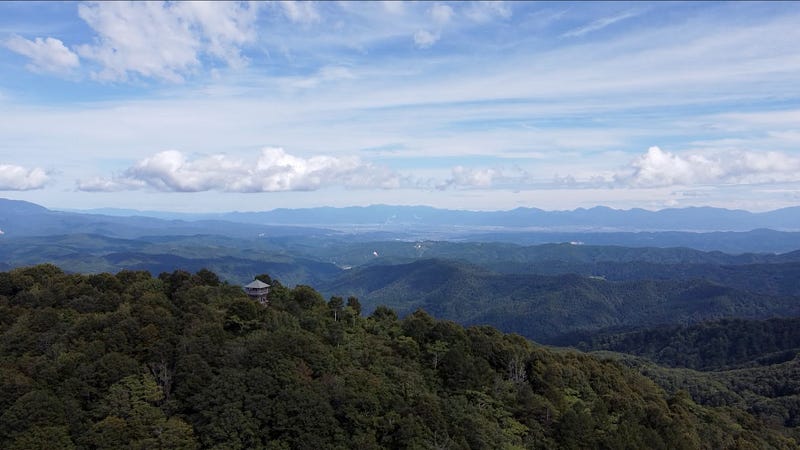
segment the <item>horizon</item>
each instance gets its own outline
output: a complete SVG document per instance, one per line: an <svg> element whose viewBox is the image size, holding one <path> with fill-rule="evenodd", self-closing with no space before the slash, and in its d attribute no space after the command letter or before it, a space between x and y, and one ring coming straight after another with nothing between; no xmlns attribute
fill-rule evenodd
<svg viewBox="0 0 800 450"><path fill-rule="evenodd" d="M656 209L651 209L638 207L622 208L616 208L600 204L589 207L578 207L570 209L546 209L534 207L519 206L508 209L467 209L439 208L427 205L410 204L406 205L377 203L377 204L340 206L318 206L291 208L276 208L264 210L225 210L213 212L187 212L163 210L141 210L126 208L104 207L85 209L71 209L47 208L56 211L74 212L111 211L129 211L145 213L157 213L211 215L233 213L252 213L271 212L281 210L301 210L329 208L334 209L352 209L359 208L364 209L376 207L397 208L427 208L444 211L486 213L499 212L508 212L521 209L537 210L544 212L565 212L586 211L598 209L603 209L621 212L637 211L656 212L671 210L714 209L729 211L739 211L753 214L766 213L795 208L799 206L790 206L760 211L756 211L739 208L727 208L708 206L667 207Z"/></svg>
<svg viewBox="0 0 800 450"><path fill-rule="evenodd" d="M558 211L604 206L619 210L711 207L762 212L800 205L800 47L800 10L795 3L635 3L421 2L344 3L306 2L252 3L78 2L54 3L2 2L0 12L0 196L67 210L113 208L182 213L210 213L375 205L420 205L452 210L505 211L521 207Z"/></svg>
<svg viewBox="0 0 800 450"><path fill-rule="evenodd" d="M334 206L318 206L291 208L277 208L261 210L223 210L207 212L197 211L157 210L146 210L108 206L95 207L83 209L79 208L62 208L19 199L0 197L0 200L23 201L54 211L96 214L103 214L103 211L114 212L124 212L185 215L219 215L240 213L244 214L253 213L265 213L283 210L336 209L341 210L345 209L392 208L428 208L440 211L485 213L500 212L508 212L520 209L536 210L548 213L563 212L588 211L598 209L604 209L619 212L642 211L654 213L673 210L713 209L735 212L744 212L752 214L768 213L783 210L796 208L799 206L791 206L760 211L756 211L739 208L725 208L710 206L667 207L656 209L652 209L636 207L626 208L616 208L602 204L589 207L578 207L570 209L548 209L520 206L509 209L467 209L439 208L427 205L417 204L387 204L381 203L362 205Z"/></svg>

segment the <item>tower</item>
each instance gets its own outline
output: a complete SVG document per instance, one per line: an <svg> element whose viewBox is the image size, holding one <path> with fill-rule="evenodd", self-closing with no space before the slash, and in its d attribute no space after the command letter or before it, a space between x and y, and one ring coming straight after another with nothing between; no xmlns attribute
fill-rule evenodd
<svg viewBox="0 0 800 450"><path fill-rule="evenodd" d="M256 279L252 282L243 287L246 294L252 299L257 301L263 305L268 305L269 301L268 297L270 285Z"/></svg>

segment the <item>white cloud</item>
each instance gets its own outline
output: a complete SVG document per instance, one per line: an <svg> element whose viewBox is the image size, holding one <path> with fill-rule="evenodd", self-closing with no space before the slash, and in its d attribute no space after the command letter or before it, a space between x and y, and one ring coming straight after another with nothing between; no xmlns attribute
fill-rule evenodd
<svg viewBox="0 0 800 450"><path fill-rule="evenodd" d="M444 24L448 23L451 19L454 13L453 9L449 6L441 3L436 3L429 9L429 13L435 22L440 24Z"/></svg>
<svg viewBox="0 0 800 450"><path fill-rule="evenodd" d="M10 38L4 43L6 47L15 52L30 58L30 62L26 67L30 70L40 72L66 73L80 65L78 56L64 45L62 41L54 38L49 37L44 39L38 37L32 41L16 35Z"/></svg>
<svg viewBox="0 0 800 450"><path fill-rule="evenodd" d="M592 32L598 31L623 20L634 17L639 14L635 12L629 11L614 16L598 19L582 27L574 29L563 34L562 37L579 37Z"/></svg>
<svg viewBox="0 0 800 450"><path fill-rule="evenodd" d="M669 142L679 164L694 154L713 162L724 150L767 149L797 156L799 110L791 100L798 97L797 77L800 61L796 40L800 39L797 11L760 15L725 14L734 9L724 3L668 23L652 26L661 14L645 14L607 27L606 31L624 27L624 33L595 32L584 36L598 39L558 39L574 10L552 27L540 27L532 11L550 12L559 6L512 3L514 20L481 26L465 15L474 5L442 2L456 11L448 24L439 26L429 12L434 3L392 3L405 10L403 16L391 16L381 4L313 4L323 19L319 26L302 27L286 18L280 4L261 5L257 46L231 46L254 59L252 71L243 72L164 91L84 87L68 95L75 101L25 105L26 98L46 99L46 91L33 97L10 92L0 106L0 154L29 154L36 160L15 161L33 168L40 161L56 161L61 174L44 190L25 194L63 196L78 178L99 190L146 188L142 181L127 187L114 184L124 179L124 169L145 156L140 149L180 148L207 155L229 151L227 159L258 142L273 142L311 154L348 155L360 150L363 158L435 180L426 186L457 204L456 196L480 196L486 206L516 201L496 194L505 188L521 191L536 201L557 202L531 193L552 188L555 173L563 176L563 190L586 191L594 175L606 173L597 186L633 186L635 168L628 162L647 150L647 142ZM479 160L505 175L493 178L492 189L452 189L443 193L432 188L452 177L450 167L461 163L475 171ZM212 42L193 14L175 10L190 24L200 64L176 71L179 76L206 71ZM450 44L432 59L429 51L414 51L413 32L422 29L442 35L432 48ZM657 197L659 188L615 189L592 198L609 203L634 190L645 191L637 200ZM234 201L250 202L252 196L210 192L206 193L219 209L234 207ZM72 51L76 42L100 47L101 39L72 41L53 27L22 36L59 36ZM509 179L504 165L519 164L532 174L528 180ZM666 180L640 175L641 186L676 183L677 175ZM397 190L375 192L372 202L403 198ZM166 198L133 191L120 193L118 198ZM298 192L270 197L315 199L323 196ZM80 59L84 70L103 70L99 61ZM63 142L81 143L64 160ZM601 12L571 26L584 26L610 12ZM91 204L103 196L71 193ZM716 194L733 188L729 183L708 188ZM684 8L666 5L667 12L678 17ZM126 160L115 176L105 168ZM537 161L525 160L532 151L546 155ZM126 76L141 80L146 76L129 69ZM347 193L366 200L368 190ZM180 8L183 3L173 2L159 8ZM702 174L691 174L684 182L698 180ZM425 189L411 191L425 199ZM495 161L491 158L511 158L514 162ZM186 152L189 163L199 158ZM155 41L153 51L166 47ZM380 153L363 149L388 148Z"/></svg>
<svg viewBox="0 0 800 450"><path fill-rule="evenodd" d="M300 88L313 88L325 82L332 82L344 80L351 80L356 78L356 77L349 68L341 66L324 66L317 73L312 76L293 80L289 83L290 86Z"/></svg>
<svg viewBox="0 0 800 450"><path fill-rule="evenodd" d="M176 6L170 6L157 2L128 3L124 2L107 2L79 5L79 16L99 34L94 44L85 44L78 47L79 54L100 64L103 69L95 75L102 80L114 81L127 80L129 71L146 77L159 78L171 81L183 81L182 74L200 65L198 54L200 43L193 34L188 23L178 14Z"/></svg>
<svg viewBox="0 0 800 450"><path fill-rule="evenodd" d="M192 1L190 2L181 2L177 5L183 16L202 30L202 34L207 43L207 49L209 53L235 67L243 66L246 60L241 54L240 46L255 41L256 37L255 23L257 15L256 2L246 8L242 5L234 2L222 2Z"/></svg>
<svg viewBox="0 0 800 450"><path fill-rule="evenodd" d="M445 25L450 21L454 14L453 8L448 5L439 3L434 3L427 11L427 13L431 18L438 28ZM439 41L441 37L440 31L435 32L422 29L418 29L413 36L414 43L417 48L424 49L429 48Z"/></svg>
<svg viewBox="0 0 800 450"><path fill-rule="evenodd" d="M395 0L383 0L381 3L385 11L391 14L395 15L399 15L405 13L405 6L404 2Z"/></svg>
<svg viewBox="0 0 800 450"><path fill-rule="evenodd" d="M40 168L27 169L23 167L15 165L0 164L0 190L19 191L39 189L45 186L48 180L48 176L44 170Z"/></svg>
<svg viewBox="0 0 800 450"><path fill-rule="evenodd" d="M281 1L280 4L286 17L293 22L304 24L311 24L320 22L321 18L314 3L307 1Z"/></svg>
<svg viewBox="0 0 800 450"><path fill-rule="evenodd" d="M425 49L430 47L439 40L440 36L437 32L436 34L426 30L419 30L415 32L413 37L415 45L419 48Z"/></svg>
<svg viewBox="0 0 800 450"><path fill-rule="evenodd" d="M758 152L734 151L707 155L699 154L678 155L662 150L658 147L650 147L648 151L632 162L630 171L619 174L615 177L617 181L630 186L647 188L669 186L723 183L740 184L786 182L800 181L800 158L777 152Z"/></svg>
<svg viewBox="0 0 800 450"><path fill-rule="evenodd" d="M378 167L354 157L315 156L306 158L290 155L280 148L264 148L255 163L234 159L224 155L218 155L190 160L181 152L173 150L164 151L143 159L120 175L110 178L96 178L78 181L78 190L94 192L106 192L147 188L168 192L198 192L214 190L228 192L258 192L307 191L336 186L351 188L377 188L388 189L400 187L403 182L400 176L383 167Z"/></svg>
<svg viewBox="0 0 800 450"><path fill-rule="evenodd" d="M451 187L462 188L490 188L496 178L502 175L499 171L489 168L473 169L464 167L459 165L452 169L451 177L447 179L444 183L437 186L437 189L443 190Z"/></svg>
<svg viewBox="0 0 800 450"><path fill-rule="evenodd" d="M76 48L81 56L95 62L100 66L100 70L94 74L97 79L109 81L126 81L131 74L177 82L182 81L184 76L202 66L201 53L207 53L233 66L241 66L245 61L240 52L240 46L255 40L254 24L256 9L237 3L102 2L98 3L81 4L78 9L79 15L97 34L94 43L81 45Z"/></svg>
<svg viewBox="0 0 800 450"><path fill-rule="evenodd" d="M512 11L510 6L506 3L502 1L480 1L472 4L470 8L467 9L465 13L467 17L476 22L483 23L498 18L508 20L512 15Z"/></svg>
<svg viewBox="0 0 800 450"><path fill-rule="evenodd" d="M129 179L120 177L120 178L109 179L100 177L95 177L85 180L78 180L76 184L79 191L90 192L114 192L137 189L145 187L144 183Z"/></svg>

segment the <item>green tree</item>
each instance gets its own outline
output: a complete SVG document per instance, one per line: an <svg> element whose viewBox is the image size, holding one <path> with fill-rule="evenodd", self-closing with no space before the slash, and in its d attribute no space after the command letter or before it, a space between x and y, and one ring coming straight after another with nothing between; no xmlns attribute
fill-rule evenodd
<svg viewBox="0 0 800 450"><path fill-rule="evenodd" d="M338 321L344 306L344 301L342 297L336 296L332 296L328 303L329 309L331 310L334 320L334 321Z"/></svg>
<svg viewBox="0 0 800 450"><path fill-rule="evenodd" d="M14 438L13 442L6 448L9 450L50 450L54 449L65 450L71 450L76 448L70 436L66 426L33 426Z"/></svg>
<svg viewBox="0 0 800 450"><path fill-rule="evenodd" d="M197 447L191 427L179 418L167 418L163 411L154 405L164 398L164 394L154 378L149 374L128 376L111 386L104 402L106 417L95 424L92 430L92 444L100 448L117 448L126 442L126 447L134 449L165 448L179 448L192 449Z"/></svg>
<svg viewBox="0 0 800 450"><path fill-rule="evenodd" d="M220 280L218 276L213 272L205 268L199 270L195 275L198 284L215 287L220 285Z"/></svg>
<svg viewBox="0 0 800 450"><path fill-rule="evenodd" d="M362 309L362 307L360 303L358 298L354 296L349 296L347 299L347 307L351 308L355 313L357 315L361 315Z"/></svg>

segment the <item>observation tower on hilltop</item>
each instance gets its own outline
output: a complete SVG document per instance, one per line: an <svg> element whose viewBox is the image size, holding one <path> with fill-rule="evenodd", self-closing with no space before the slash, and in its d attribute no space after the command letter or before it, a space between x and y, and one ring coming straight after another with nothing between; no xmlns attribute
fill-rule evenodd
<svg viewBox="0 0 800 450"><path fill-rule="evenodd" d="M257 301L263 305L268 305L269 301L268 297L270 285L257 279L243 287L243 289L248 296L253 299Z"/></svg>

